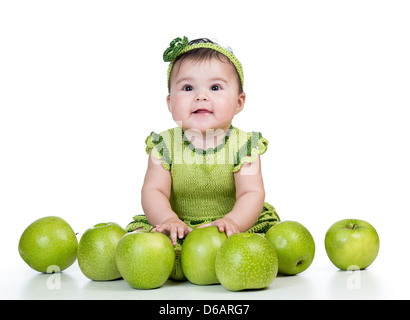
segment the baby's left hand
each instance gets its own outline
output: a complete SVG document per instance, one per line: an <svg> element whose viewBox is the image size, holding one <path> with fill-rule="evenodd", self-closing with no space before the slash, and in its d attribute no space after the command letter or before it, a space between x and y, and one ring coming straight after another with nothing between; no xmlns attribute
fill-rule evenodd
<svg viewBox="0 0 410 320"><path fill-rule="evenodd" d="M225 218L218 219L210 223L202 225L197 228L201 228L209 226L214 226L218 227L220 232L225 232L227 236L228 237L229 237L233 234L238 233L240 232L238 227L236 223L228 217L223 217Z"/></svg>

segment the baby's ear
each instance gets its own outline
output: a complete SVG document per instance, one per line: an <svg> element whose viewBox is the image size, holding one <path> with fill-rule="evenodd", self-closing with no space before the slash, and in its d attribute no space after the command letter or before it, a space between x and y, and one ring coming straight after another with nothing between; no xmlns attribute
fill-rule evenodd
<svg viewBox="0 0 410 320"><path fill-rule="evenodd" d="M169 111L172 112L170 101L170 94L168 94L166 100Z"/></svg>
<svg viewBox="0 0 410 320"><path fill-rule="evenodd" d="M243 91L240 95L239 93L238 99L238 103L237 108L235 114L237 114L243 110L246 98L246 95Z"/></svg>

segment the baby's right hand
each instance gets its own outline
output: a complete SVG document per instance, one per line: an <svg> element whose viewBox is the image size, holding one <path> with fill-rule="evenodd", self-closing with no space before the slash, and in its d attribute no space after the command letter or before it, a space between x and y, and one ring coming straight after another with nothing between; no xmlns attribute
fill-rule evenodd
<svg viewBox="0 0 410 320"><path fill-rule="evenodd" d="M161 224L156 226L151 230L153 231L162 232L166 234L170 235L172 244L175 246L177 243L177 237L180 239L184 238L192 229L187 226L188 225L178 218L173 217L166 220Z"/></svg>

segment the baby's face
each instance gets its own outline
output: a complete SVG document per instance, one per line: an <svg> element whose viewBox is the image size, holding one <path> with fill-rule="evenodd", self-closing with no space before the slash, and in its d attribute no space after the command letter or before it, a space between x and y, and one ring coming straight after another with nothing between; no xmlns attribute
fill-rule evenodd
<svg viewBox="0 0 410 320"><path fill-rule="evenodd" d="M245 98L245 94L239 92L238 76L234 66L228 62L223 62L215 58L209 60L199 61L184 60L180 65L175 65L170 80L170 93L167 99L168 107L174 119L184 130L191 129L195 129L205 133L207 129L216 129L228 130L231 125L233 117L243 109Z"/></svg>

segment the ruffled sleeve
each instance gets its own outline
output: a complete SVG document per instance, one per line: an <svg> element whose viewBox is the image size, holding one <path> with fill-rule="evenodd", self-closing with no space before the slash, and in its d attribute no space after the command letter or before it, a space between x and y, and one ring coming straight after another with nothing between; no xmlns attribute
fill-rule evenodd
<svg viewBox="0 0 410 320"><path fill-rule="evenodd" d="M149 154L152 150L152 156L157 159L162 160L162 164L163 166L166 170L170 170L171 168L171 158L169 150L162 135L154 132L150 132L152 133L147 137L145 141L146 145L146 153Z"/></svg>
<svg viewBox="0 0 410 320"><path fill-rule="evenodd" d="M240 170L241 166L245 163L251 163L255 161L258 157L266 152L268 145L268 140L262 136L261 132L251 132L247 134L247 141L240 148L237 154L236 159L235 165L233 171L236 172Z"/></svg>

